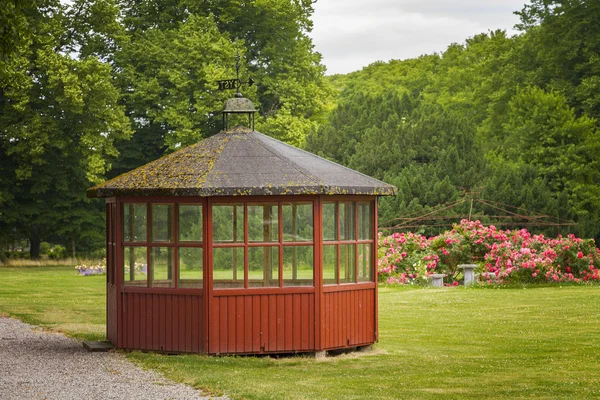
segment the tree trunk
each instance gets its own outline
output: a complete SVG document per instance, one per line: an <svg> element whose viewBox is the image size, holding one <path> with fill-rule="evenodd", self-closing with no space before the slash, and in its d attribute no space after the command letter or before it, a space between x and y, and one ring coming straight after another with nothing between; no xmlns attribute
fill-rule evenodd
<svg viewBox="0 0 600 400"><path fill-rule="evenodd" d="M72 258L75 259L76 257L76 248L75 241L75 237L73 234L72 239Z"/></svg>
<svg viewBox="0 0 600 400"><path fill-rule="evenodd" d="M41 239L39 229L39 227L35 226L31 228L29 237L30 245L30 259L35 260L40 259L40 249Z"/></svg>
<svg viewBox="0 0 600 400"><path fill-rule="evenodd" d="M39 238L32 238L34 237L30 238L30 259L35 260L40 259L40 247L41 239Z"/></svg>

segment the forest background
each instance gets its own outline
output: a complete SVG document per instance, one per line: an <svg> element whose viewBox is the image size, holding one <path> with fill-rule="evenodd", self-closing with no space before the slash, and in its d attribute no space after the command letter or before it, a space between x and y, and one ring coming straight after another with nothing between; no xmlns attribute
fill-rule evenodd
<svg viewBox="0 0 600 400"><path fill-rule="evenodd" d="M393 226L399 218L467 198L485 199L490 204L504 204L505 211L478 203L464 202L444 212L458 218L468 212L487 223L503 224L510 210L550 216L552 221L574 222L569 226L528 227L531 231L552 234L573 232L583 237L600 238L600 2L593 0L534 0L516 13L520 16L519 34L509 38L504 31L476 33L463 44L451 44L445 52L402 61L379 62L347 75L325 76L325 70L308 34L311 30L312 1L306 0L257 0L249 2L172 0L76 0L67 4L57 0L0 0L0 249L25 243L34 259L39 257L41 242L61 243L73 255L101 254L104 244L104 202L85 198L85 189L220 131L222 104L232 93L217 91L216 80L235 77L235 53L242 55L241 77L251 77L258 83L241 91L258 106L257 130L397 186L399 195L380 200L379 218L383 226ZM437 233L425 226L416 229L425 234Z"/></svg>

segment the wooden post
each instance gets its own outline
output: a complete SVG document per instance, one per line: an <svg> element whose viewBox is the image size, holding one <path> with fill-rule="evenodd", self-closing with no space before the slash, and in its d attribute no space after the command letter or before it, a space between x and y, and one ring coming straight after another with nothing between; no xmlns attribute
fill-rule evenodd
<svg viewBox="0 0 600 400"><path fill-rule="evenodd" d="M296 241L297 237L296 236L296 217L297 207L295 203L292 203L292 219L291 224L292 224L291 228L292 234L292 241ZM296 262L296 247L294 246L290 249L292 249L292 278L293 280L297 280L298 274Z"/></svg>
<svg viewBox="0 0 600 400"><path fill-rule="evenodd" d="M135 224L134 221L135 213L134 215L135 209L133 204L128 204L129 212L129 220L128 222L130 226L130 233L131 237L126 239L133 241L135 235L134 228ZM135 281L135 259L134 248L130 247L129 268L130 281Z"/></svg>
<svg viewBox="0 0 600 400"><path fill-rule="evenodd" d="M233 209L233 242L236 243L237 241L237 206L238 205L234 204L232 205ZM233 253L232 257L233 279L235 282L237 279L237 248L232 248Z"/></svg>

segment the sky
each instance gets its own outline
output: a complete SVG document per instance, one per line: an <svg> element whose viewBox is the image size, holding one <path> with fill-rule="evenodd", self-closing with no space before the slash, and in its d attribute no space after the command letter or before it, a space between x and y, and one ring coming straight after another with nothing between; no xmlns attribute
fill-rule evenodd
<svg viewBox="0 0 600 400"><path fill-rule="evenodd" d="M464 43L466 39L480 33L484 33L498 29L506 30L510 35L515 34L514 26L520 19L512 13L523 8L526 0L318 0L314 5L313 30L310 34L316 51L323 55L322 63L327 67L327 75L356 71L376 61L388 61L392 59L406 59L436 52L441 53L452 43Z"/></svg>

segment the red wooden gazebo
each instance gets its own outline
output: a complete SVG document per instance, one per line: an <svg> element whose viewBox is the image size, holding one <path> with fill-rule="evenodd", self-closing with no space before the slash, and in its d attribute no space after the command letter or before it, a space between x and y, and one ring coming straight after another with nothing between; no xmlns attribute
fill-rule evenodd
<svg viewBox="0 0 600 400"><path fill-rule="evenodd" d="M377 196L396 194L394 187L266 136L250 128L237 127L220 133L90 189L87 196L106 198L107 254L107 338L115 347L176 353L241 354L264 353L317 352L370 345L377 340L377 287L376 282ZM233 99L239 105L245 101L251 105L248 99Z"/></svg>

